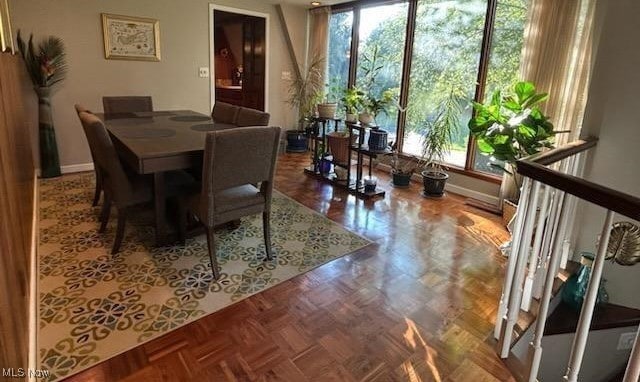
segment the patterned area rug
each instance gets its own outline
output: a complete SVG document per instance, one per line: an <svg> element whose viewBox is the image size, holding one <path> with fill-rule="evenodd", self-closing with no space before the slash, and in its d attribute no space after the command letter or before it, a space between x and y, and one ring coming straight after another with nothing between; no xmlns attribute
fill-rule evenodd
<svg viewBox="0 0 640 382"><path fill-rule="evenodd" d="M203 235L187 240L185 245L157 248L153 246L152 214L141 211L129 222L121 252L113 257L110 252L116 226L113 215L105 235L98 233L98 207L90 207L94 184L93 174L79 174L41 182L39 267L40 327L38 340L42 367L50 370L53 380L70 375L236 302L369 244L368 240L354 234L319 214L276 192L273 199L272 224L272 238L275 260L266 263L261 217L243 219L239 229L217 231L217 254L222 271L220 281L213 281L207 249L206 239Z"/></svg>

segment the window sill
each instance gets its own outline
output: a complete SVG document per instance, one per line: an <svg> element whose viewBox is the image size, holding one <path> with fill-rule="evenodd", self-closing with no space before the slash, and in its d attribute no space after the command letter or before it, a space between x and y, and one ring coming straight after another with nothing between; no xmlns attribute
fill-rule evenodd
<svg viewBox="0 0 640 382"><path fill-rule="evenodd" d="M461 167L453 165L445 165L446 169L450 172L467 176L488 182L496 184L500 184L502 181L502 177L478 171L471 170L465 169ZM407 154L401 153L398 156L404 159L417 159L415 156Z"/></svg>

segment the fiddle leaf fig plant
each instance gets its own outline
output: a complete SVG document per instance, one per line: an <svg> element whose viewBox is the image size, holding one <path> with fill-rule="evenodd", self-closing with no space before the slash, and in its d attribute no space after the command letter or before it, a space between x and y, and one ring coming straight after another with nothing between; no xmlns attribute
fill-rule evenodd
<svg viewBox="0 0 640 382"><path fill-rule="evenodd" d="M475 113L468 124L471 133L476 139L478 149L483 153L512 166L519 159L539 152L544 148L552 148L555 132L548 116L545 116L538 106L548 98L548 93L537 93L534 84L530 82L518 82L510 93L505 95L499 91L495 92L487 103L483 104L474 102L473 106ZM491 164L507 171L503 166Z"/></svg>

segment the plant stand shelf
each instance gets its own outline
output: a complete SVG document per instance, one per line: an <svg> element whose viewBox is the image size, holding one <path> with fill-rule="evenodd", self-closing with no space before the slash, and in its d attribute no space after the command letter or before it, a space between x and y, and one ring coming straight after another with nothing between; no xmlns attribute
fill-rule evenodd
<svg viewBox="0 0 640 382"><path fill-rule="evenodd" d="M373 191L365 191L363 176L366 156L368 160L368 175L372 177L372 170L373 160L379 155L393 154L389 147L384 150L370 150L365 143L365 138L367 131L376 126L367 126L356 123L346 122L346 127L349 134L349 142L355 142L349 145L348 163L338 163L332 160L329 162L335 167L340 167L347 170L346 179L338 179L336 173L323 174L320 170L320 162L330 160L320 158L327 147L327 129L333 121L334 132L338 130L341 119L312 118L313 126L309 135L312 152L312 162L310 166L304 169L305 173L318 179L346 189L352 194L359 198L368 199L376 197L385 197L386 191L378 186ZM351 168L355 156L355 169Z"/></svg>

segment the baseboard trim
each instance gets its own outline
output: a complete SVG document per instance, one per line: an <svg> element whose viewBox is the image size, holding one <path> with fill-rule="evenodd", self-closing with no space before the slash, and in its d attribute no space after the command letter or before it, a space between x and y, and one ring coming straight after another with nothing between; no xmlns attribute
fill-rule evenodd
<svg viewBox="0 0 640 382"><path fill-rule="evenodd" d="M498 205L499 201L499 198L488 194L483 193L463 187L454 184L450 184L450 182L448 182L445 189L450 192L461 195L478 200L494 205Z"/></svg>
<svg viewBox="0 0 640 382"><path fill-rule="evenodd" d="M452 193L470 198L476 199L487 203L497 205L499 201L498 197L470 189L454 184L449 181L445 186L445 190ZM385 164L379 163L376 168L383 171L387 172L391 172L391 166ZM412 177L412 181L420 183L422 182L422 177L418 174L414 174Z"/></svg>
<svg viewBox="0 0 640 382"><path fill-rule="evenodd" d="M38 348L37 343L38 321L38 292L37 288L38 274L38 254L39 232L38 228L39 214L39 187L38 174L34 174L34 183L33 198L34 208L32 216L32 232L30 258L29 293L29 316L28 329L29 333L28 344L29 348L28 353L28 366L30 370L36 370L38 367ZM34 381L36 380L34 375L29 375L28 381Z"/></svg>
<svg viewBox="0 0 640 382"><path fill-rule="evenodd" d="M93 171L94 169L94 165L91 161L90 163L79 164L63 166L61 168L61 172L64 174L72 173L89 171Z"/></svg>
<svg viewBox="0 0 640 382"><path fill-rule="evenodd" d="M64 174L75 173L79 172L92 171L94 170L94 164L91 162L88 163L71 165L61 166L61 173ZM41 173L39 167L36 171L37 176L40 177Z"/></svg>

